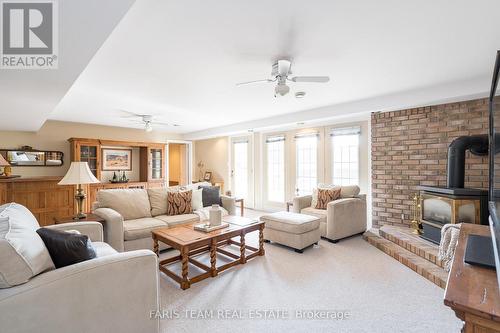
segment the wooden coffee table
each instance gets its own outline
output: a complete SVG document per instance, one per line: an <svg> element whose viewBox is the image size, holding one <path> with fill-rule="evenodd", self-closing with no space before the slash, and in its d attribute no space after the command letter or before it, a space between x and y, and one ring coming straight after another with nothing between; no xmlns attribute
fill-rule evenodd
<svg viewBox="0 0 500 333"><path fill-rule="evenodd" d="M180 251L180 255L159 261L159 269L172 279L179 283L181 288L184 290L189 288L191 284L201 281L209 277L215 277L221 272L229 268L239 264L245 264L247 260L251 259L257 256L261 256L265 255L264 246L263 232L265 224L257 220L236 216L226 216L221 220L231 224L226 228L221 229L206 233L201 231L194 230L193 226L201 222L187 224L169 228L162 228L152 231L152 236L154 244L154 252L159 256L159 242L164 243ZM245 244L245 235L255 231L259 231L259 249ZM188 277L188 263L193 264L205 272L193 277ZM210 253L210 267L195 259L194 257L203 253ZM217 252L231 259L228 263L218 266L216 260ZM181 277L166 267L181 261ZM234 245L239 246L239 255L222 248L228 245ZM239 237L239 243L231 238ZM247 255L246 250L252 253Z"/></svg>

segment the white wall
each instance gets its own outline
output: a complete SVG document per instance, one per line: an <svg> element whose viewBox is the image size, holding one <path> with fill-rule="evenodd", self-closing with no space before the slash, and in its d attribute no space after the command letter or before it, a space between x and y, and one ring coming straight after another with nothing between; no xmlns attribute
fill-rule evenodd
<svg viewBox="0 0 500 333"><path fill-rule="evenodd" d="M203 176L203 172L208 171L212 171L212 180L224 182L224 191L230 188L230 176L229 139L228 137L220 137L211 139L196 141L194 143L193 182ZM200 170L197 165L201 160L205 166L202 170L202 175L200 175Z"/></svg>

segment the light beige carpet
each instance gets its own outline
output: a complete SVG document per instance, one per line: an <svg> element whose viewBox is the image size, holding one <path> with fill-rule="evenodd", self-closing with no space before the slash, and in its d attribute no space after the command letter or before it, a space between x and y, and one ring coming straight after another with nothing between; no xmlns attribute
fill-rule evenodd
<svg viewBox="0 0 500 333"><path fill-rule="evenodd" d="M164 311L160 325L162 332L459 332L461 324L452 311L443 305L443 290L367 243L359 236L332 244L321 240L319 247L309 248L302 255L276 244L265 244L266 256L253 259L246 264L233 267L215 278L210 278L196 284L184 291L164 274L160 273L161 304ZM342 320L332 318L346 313L350 317ZM249 237L250 243L257 244L256 234ZM175 251L168 251L160 257L175 255ZM316 316L316 318L298 318L301 316ZM319 319L321 315L330 318Z"/></svg>

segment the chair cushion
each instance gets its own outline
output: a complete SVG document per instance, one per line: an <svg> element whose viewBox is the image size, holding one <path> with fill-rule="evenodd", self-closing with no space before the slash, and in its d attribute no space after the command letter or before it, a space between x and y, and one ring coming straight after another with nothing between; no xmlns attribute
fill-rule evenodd
<svg viewBox="0 0 500 333"><path fill-rule="evenodd" d="M168 192L167 197L168 204L167 211L167 215L171 216L174 215L189 214L193 212L191 201L192 201L192 189L187 191L179 192Z"/></svg>
<svg viewBox="0 0 500 333"><path fill-rule="evenodd" d="M326 189L318 188L317 191L317 203L315 207L311 205L311 207L313 207L317 209L321 209L326 210L329 202L336 200L340 198L341 188L332 188Z"/></svg>
<svg viewBox="0 0 500 333"><path fill-rule="evenodd" d="M118 253L117 251L108 244L104 242L94 242L91 244L93 244L96 254L96 256L97 258L102 257L109 255Z"/></svg>
<svg viewBox="0 0 500 333"><path fill-rule="evenodd" d="M313 216L314 216L320 219L320 222L325 223L326 223L327 217L327 210L317 209L312 207L308 207L303 209L302 208L301 213Z"/></svg>
<svg viewBox="0 0 500 333"><path fill-rule="evenodd" d="M200 219L199 215L195 214L185 214L181 215L172 215L174 216L164 215L154 217L162 221L168 225L169 227L181 224L196 222L200 221Z"/></svg>
<svg viewBox="0 0 500 333"><path fill-rule="evenodd" d="M154 218L154 216L166 214L167 210L167 191L169 191L165 188L151 188L153 189L148 189L147 191L149 198L151 209L151 214Z"/></svg>
<svg viewBox="0 0 500 333"><path fill-rule="evenodd" d="M151 217L151 207L147 190L143 189L111 189L109 190L100 190L97 194L97 199L100 208L111 208L121 214L124 220L129 220L138 219L146 217Z"/></svg>
<svg viewBox="0 0 500 333"><path fill-rule="evenodd" d="M343 198L350 198L358 196L360 192L360 190L359 186L355 185L350 185L346 186L342 186L341 189L341 193L340 197Z"/></svg>
<svg viewBox="0 0 500 333"><path fill-rule="evenodd" d="M139 219L127 220L123 222L124 226L124 240L128 241L129 240L141 239L144 238L151 237L151 231L155 229L168 226L166 223L159 219L155 218L143 218Z"/></svg>
<svg viewBox="0 0 500 333"><path fill-rule="evenodd" d="M37 232L44 242L47 248L56 268L64 267L95 258L96 257L96 253L92 243L87 235L81 235L78 231L77 233L45 228L39 228Z"/></svg>
<svg viewBox="0 0 500 333"><path fill-rule="evenodd" d="M27 282L32 277L45 271L56 268L43 241L36 232L39 227L35 217L26 207L13 203L0 206L0 288L7 288Z"/></svg>
<svg viewBox="0 0 500 333"><path fill-rule="evenodd" d="M289 212L278 212L270 214L261 216L260 220L265 222L267 228L286 232L294 234L300 234L314 230L319 228L319 218L312 216L308 215Z"/></svg>

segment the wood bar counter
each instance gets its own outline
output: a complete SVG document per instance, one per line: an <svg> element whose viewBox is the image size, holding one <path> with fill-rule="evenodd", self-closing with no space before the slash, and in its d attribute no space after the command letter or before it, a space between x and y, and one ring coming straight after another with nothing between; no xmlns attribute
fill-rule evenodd
<svg viewBox="0 0 500 333"><path fill-rule="evenodd" d="M491 236L490 231L488 226L464 223L461 227L459 238L445 293L444 303L453 309L457 317L464 321L463 332L467 333L471 332L486 333L500 332L500 297L498 284L495 270L484 268L477 266L468 264L464 262L464 257L468 235L474 235Z"/></svg>
<svg viewBox="0 0 500 333"><path fill-rule="evenodd" d="M54 224L54 218L58 217L60 218L73 215L75 211L75 202L74 198L75 190L74 186L62 186L56 185L63 177L37 177L27 178L19 177L21 178L4 179L0 179L0 205L11 202L15 202L26 206L35 216L41 226Z"/></svg>

